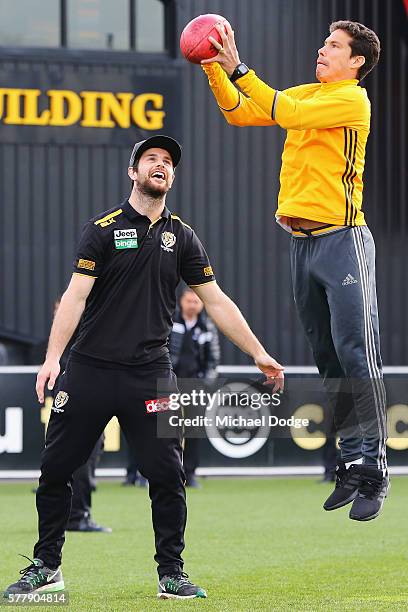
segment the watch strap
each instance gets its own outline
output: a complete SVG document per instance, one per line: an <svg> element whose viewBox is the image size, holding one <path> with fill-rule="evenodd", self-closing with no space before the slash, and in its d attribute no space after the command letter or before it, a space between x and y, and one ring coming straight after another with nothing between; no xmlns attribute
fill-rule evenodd
<svg viewBox="0 0 408 612"><path fill-rule="evenodd" d="M239 63L241 64L238 64L229 78L232 83L233 83L241 77L248 73L250 69L243 63Z"/></svg>

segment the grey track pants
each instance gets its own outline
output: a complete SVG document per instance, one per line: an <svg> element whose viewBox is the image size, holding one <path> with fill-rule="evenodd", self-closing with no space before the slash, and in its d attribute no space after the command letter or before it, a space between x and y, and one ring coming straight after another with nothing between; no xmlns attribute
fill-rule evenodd
<svg viewBox="0 0 408 612"><path fill-rule="evenodd" d="M366 226L340 229L321 235L291 236L291 265L294 294L297 310L313 351L314 357L333 404L336 428L340 436L341 455L344 461L354 461L362 457L365 464L375 465L385 472L387 468L386 457L386 401L380 353L379 329L375 282L375 245L370 231Z"/></svg>

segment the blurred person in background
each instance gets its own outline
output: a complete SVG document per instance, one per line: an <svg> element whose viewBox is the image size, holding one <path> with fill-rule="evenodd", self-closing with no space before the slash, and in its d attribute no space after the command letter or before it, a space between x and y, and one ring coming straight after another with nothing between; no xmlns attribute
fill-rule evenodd
<svg viewBox="0 0 408 612"><path fill-rule="evenodd" d="M132 449L127 443L127 457L128 461L126 469L126 475L125 480L121 483L123 487L124 486L137 486L143 488L147 487L148 483L147 479L142 476L138 469L136 454L134 449Z"/></svg>
<svg viewBox="0 0 408 612"><path fill-rule="evenodd" d="M179 302L180 307L173 319L173 327L169 341L169 350L173 366L179 381L179 388L183 379L199 379L210 384L217 376L217 369L220 359L220 352L218 332L215 326L203 309L203 303L197 295L191 288L187 287L182 293ZM195 437L186 437L184 446L183 461L186 477L186 487L199 488L198 482L195 477L195 471L199 464L199 451L200 439Z"/></svg>

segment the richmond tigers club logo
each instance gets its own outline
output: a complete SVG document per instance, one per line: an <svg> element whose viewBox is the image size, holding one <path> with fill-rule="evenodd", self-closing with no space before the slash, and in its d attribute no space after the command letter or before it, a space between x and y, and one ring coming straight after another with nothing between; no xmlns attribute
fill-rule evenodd
<svg viewBox="0 0 408 612"><path fill-rule="evenodd" d="M176 242L176 236L171 232L163 232L162 235L162 241L161 248L166 251L170 252L174 252L172 248Z"/></svg>
<svg viewBox="0 0 408 612"><path fill-rule="evenodd" d="M59 391L55 398L54 403L52 410L56 412L63 412L62 407L68 403L69 397L68 393L67 393L63 391Z"/></svg>

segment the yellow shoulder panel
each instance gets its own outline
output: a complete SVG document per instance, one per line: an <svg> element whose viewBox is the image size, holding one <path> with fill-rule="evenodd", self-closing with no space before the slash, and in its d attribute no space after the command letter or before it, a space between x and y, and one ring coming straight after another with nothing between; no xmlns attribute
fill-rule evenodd
<svg viewBox="0 0 408 612"><path fill-rule="evenodd" d="M182 224L190 229L192 229L191 226L190 226L180 219L180 217L176 215L172 214L171 213L171 218L177 220L181 222L179 223L183 223Z"/></svg>
<svg viewBox="0 0 408 612"><path fill-rule="evenodd" d="M114 216L115 217L122 213L122 209L119 209L109 214L95 222L93 223L96 225L101 225L101 227L104 227L111 224L115 222Z"/></svg>

